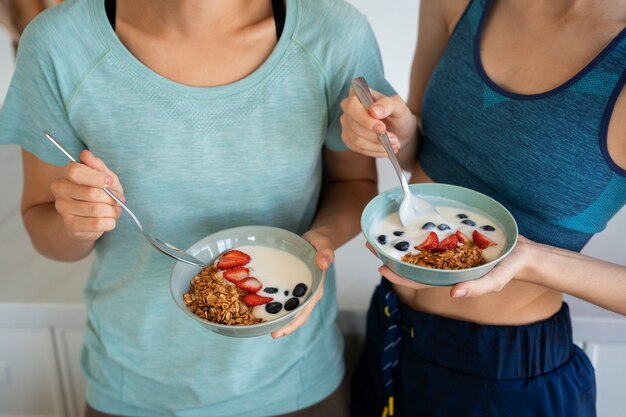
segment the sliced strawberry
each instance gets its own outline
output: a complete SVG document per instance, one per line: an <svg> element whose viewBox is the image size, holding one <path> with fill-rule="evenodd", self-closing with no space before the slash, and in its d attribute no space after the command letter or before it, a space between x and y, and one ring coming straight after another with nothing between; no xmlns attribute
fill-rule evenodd
<svg viewBox="0 0 626 417"><path fill-rule="evenodd" d="M496 245L496 243L495 243L490 240L484 235L478 231L476 229L473 233L473 240L476 246L481 249L486 249L487 247Z"/></svg>
<svg viewBox="0 0 626 417"><path fill-rule="evenodd" d="M447 250L452 249L457 247L457 243L459 242L459 239L456 234L452 234L441 241L438 246L434 249L431 251L438 253L444 252Z"/></svg>
<svg viewBox="0 0 626 417"><path fill-rule="evenodd" d="M259 280L253 277L247 277L236 282L235 285L240 288L250 293L255 293L259 291L262 287L262 285L259 281Z"/></svg>
<svg viewBox="0 0 626 417"><path fill-rule="evenodd" d="M455 233L457 237L459 242L464 244L470 241L469 237L460 231L458 231Z"/></svg>
<svg viewBox="0 0 626 417"><path fill-rule="evenodd" d="M438 235L434 232L430 232L426 239L419 245L414 248L420 250L425 251L429 251L434 249L438 246L439 242Z"/></svg>
<svg viewBox="0 0 626 417"><path fill-rule="evenodd" d="M246 294L242 299L243 301L246 305L251 307L266 304L273 300L273 298L269 297L260 296L256 294Z"/></svg>
<svg viewBox="0 0 626 417"><path fill-rule="evenodd" d="M229 269L245 265L251 260L250 256L238 250L229 250L222 255L217 263L217 267L222 270Z"/></svg>
<svg viewBox="0 0 626 417"><path fill-rule="evenodd" d="M249 276L249 269L245 267L236 267L231 269L225 270L223 273L223 277L230 282L234 283Z"/></svg>

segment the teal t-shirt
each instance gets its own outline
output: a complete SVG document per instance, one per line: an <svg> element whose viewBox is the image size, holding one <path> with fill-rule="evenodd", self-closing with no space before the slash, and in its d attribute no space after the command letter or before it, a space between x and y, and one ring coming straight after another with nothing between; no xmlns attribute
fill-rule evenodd
<svg viewBox="0 0 626 417"><path fill-rule="evenodd" d="M126 50L109 25L102 0L71 0L42 14L28 27L21 40L15 72L0 118L0 143L16 143L49 164L65 165L68 160L41 135L47 129L76 156L85 148L104 160L121 180L128 203L148 231L180 247L187 247L208 234L230 227L250 224L273 225L301 234L308 229L315 213L321 186L322 146L337 151L345 150L340 138L340 102L347 94L351 78L364 75L373 88L392 93L384 78L376 40L364 16L340 0L287 0L284 33L268 59L248 77L228 85L203 88L181 85L152 72ZM144 239L128 215L122 215L115 230L104 235L96 244L94 263L84 293L88 317L81 365L88 381L87 400L94 408L113 414L133 416L260 416L286 413L316 403L335 390L343 377L342 340L336 324L335 280L331 270L326 281L325 295L306 324L292 335L274 341L269 335L250 339L229 338L208 331L182 313L170 298L168 280L174 261L156 251Z"/></svg>

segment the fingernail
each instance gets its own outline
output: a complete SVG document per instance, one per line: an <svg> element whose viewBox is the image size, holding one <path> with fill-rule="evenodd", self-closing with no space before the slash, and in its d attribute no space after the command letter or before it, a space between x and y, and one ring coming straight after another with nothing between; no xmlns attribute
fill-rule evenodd
<svg viewBox="0 0 626 417"><path fill-rule="evenodd" d="M125 203L126 201L125 197L126 196L122 195L119 197L121 201Z"/></svg>
<svg viewBox="0 0 626 417"><path fill-rule="evenodd" d="M326 269L327 268L330 266L331 262L331 261L328 257L324 256L322 260L323 260L323 263Z"/></svg>
<svg viewBox="0 0 626 417"><path fill-rule="evenodd" d="M462 289L457 291L453 294L454 299L455 298L459 298L466 297L468 294L468 290L466 289Z"/></svg>
<svg viewBox="0 0 626 417"><path fill-rule="evenodd" d="M285 333L281 333L277 335L276 339L283 338L281 337L285 336Z"/></svg>
<svg viewBox="0 0 626 417"><path fill-rule="evenodd" d="M111 185L113 182L113 178L111 176L107 175L105 178L105 182L107 185Z"/></svg>
<svg viewBox="0 0 626 417"><path fill-rule="evenodd" d="M374 126L374 129L377 134L381 134L385 132L386 130L385 125L379 123Z"/></svg>
<svg viewBox="0 0 626 417"><path fill-rule="evenodd" d="M375 116L379 117L383 115L384 113L384 108L380 105L373 105L371 108L371 110Z"/></svg>
<svg viewBox="0 0 626 417"><path fill-rule="evenodd" d="M397 144L398 142L398 138L394 136L390 136L389 139L390 143L393 145Z"/></svg>

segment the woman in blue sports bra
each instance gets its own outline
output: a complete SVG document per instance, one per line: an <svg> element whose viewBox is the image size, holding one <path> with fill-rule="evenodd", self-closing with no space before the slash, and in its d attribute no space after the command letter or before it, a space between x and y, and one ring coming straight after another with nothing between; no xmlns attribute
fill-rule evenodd
<svg viewBox="0 0 626 417"><path fill-rule="evenodd" d="M373 92L377 101L366 112L353 94L343 101L343 139L351 149L376 158L386 155L375 134L388 130L404 168L412 169L412 182L445 182L475 189L500 201L515 215L522 237L513 253L484 278L447 288L418 285L382 268L383 280L373 296L368 315L366 347L353 378L351 409L353 416L487 417L562 416L596 416L594 371L586 355L572 341L571 320L561 294L567 293L616 312L626 315L626 268L578 254L585 244L626 204L626 92L626 8L623 1L586 1L422 0L417 44L408 103ZM390 349L384 342L389 327L411 328ZM382 311L396 304L398 313L388 318ZM383 373L385 366L394 371Z"/></svg>

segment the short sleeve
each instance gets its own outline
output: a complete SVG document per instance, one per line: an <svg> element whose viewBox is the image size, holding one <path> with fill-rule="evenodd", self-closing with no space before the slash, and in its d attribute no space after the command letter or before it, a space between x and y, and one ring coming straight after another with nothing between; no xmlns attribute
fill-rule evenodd
<svg viewBox="0 0 626 417"><path fill-rule="evenodd" d="M67 99L63 97L60 76L64 70L64 61L55 58L55 49L62 47L62 42L54 42L46 26L45 19L39 16L27 28L20 40L16 62L16 67L0 115L0 144L16 144L45 162L54 165L65 165L69 160L44 137L43 132L47 130L76 158L85 147L84 143L79 139L70 122L66 109Z"/></svg>
<svg viewBox="0 0 626 417"><path fill-rule="evenodd" d="M358 20L359 26L346 41L339 45L344 56L342 60L334 63L333 68L334 73L328 74L330 79L329 86L329 123L325 140L325 146L331 150L342 151L348 150L341 138L341 128L340 117L342 112L341 101L348 96L351 85L351 80L360 76L364 77L371 88L387 95L395 95L395 91L385 79L382 61L377 41L368 21L364 17Z"/></svg>

